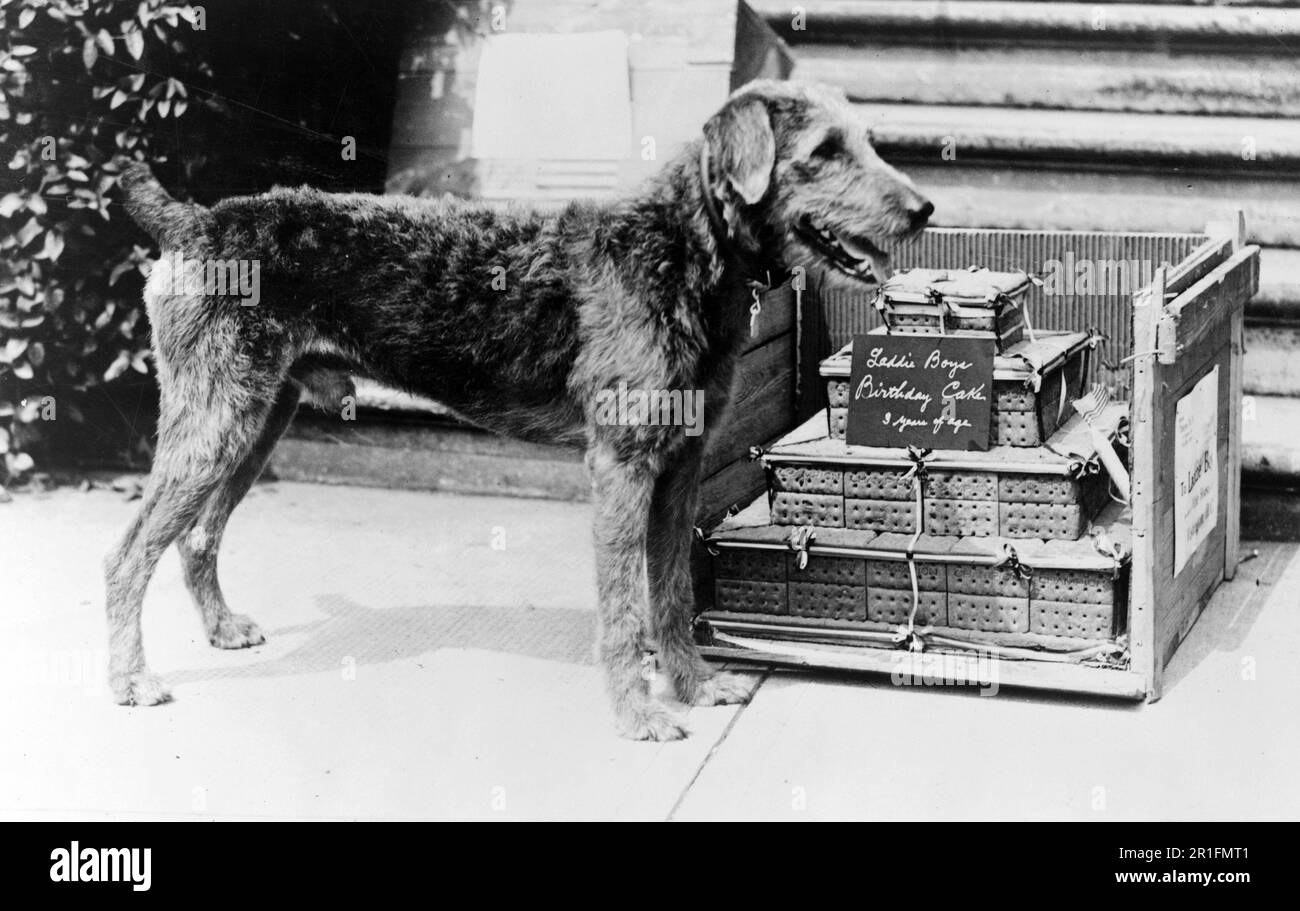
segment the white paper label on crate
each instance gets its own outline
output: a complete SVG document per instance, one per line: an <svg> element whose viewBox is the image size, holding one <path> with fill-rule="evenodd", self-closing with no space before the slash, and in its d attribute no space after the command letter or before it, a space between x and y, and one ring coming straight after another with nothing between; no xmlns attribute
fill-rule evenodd
<svg viewBox="0 0 1300 911"><path fill-rule="evenodd" d="M1219 369L1217 365L1177 402L1175 418L1174 488L1174 576L1178 575L1186 565L1190 557L1216 526L1218 517L1218 465L1217 461Z"/></svg>

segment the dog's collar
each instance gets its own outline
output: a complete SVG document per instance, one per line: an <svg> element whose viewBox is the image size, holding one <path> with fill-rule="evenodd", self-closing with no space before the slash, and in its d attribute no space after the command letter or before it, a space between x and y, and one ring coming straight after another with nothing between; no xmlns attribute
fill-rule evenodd
<svg viewBox="0 0 1300 911"><path fill-rule="evenodd" d="M732 241L728 225L720 214L710 181L710 158L707 138L702 140L698 168L704 207L717 245L721 254L731 254L731 258L738 261L743 261L747 259ZM766 281L751 278L745 281L745 285L753 292L764 293L774 287L771 270L765 273ZM783 273L774 284L778 285L784 282L787 276Z"/></svg>

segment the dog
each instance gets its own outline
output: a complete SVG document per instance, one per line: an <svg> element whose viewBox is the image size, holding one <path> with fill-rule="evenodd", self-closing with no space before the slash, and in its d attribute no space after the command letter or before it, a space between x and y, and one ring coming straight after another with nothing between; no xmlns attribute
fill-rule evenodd
<svg viewBox="0 0 1300 911"><path fill-rule="evenodd" d="M717 427L727 403L738 346L749 326L747 282L772 270L804 265L860 291L888 275L890 246L921 231L934 210L909 179L877 157L866 126L837 89L758 80L737 90L688 146L638 193L615 203L573 202L556 213L504 212L468 202L277 188L263 195L229 198L209 208L173 199L140 161L127 166L120 178L126 209L164 251L160 263L200 263L195 270L153 269L144 289L162 398L155 461L136 516L105 564L112 695L119 704L153 705L171 698L162 680L145 667L140 608L148 581L163 551L177 543L186 581L212 646L239 649L265 641L255 622L227 607L216 576L217 551L229 515L253 484L304 395L336 404L352 373L438 400L480 426L522 439L584 448L593 491L598 595L598 649L618 730L630 739L673 740L687 735L682 718L650 690L647 661L687 706L746 702L753 688L750 677L711 669L695 648L689 559L703 451L710 433L687 435L679 425L597 420L593 401L612 388L703 391L710 427ZM203 264L253 264L260 283L255 302L204 283Z"/></svg>

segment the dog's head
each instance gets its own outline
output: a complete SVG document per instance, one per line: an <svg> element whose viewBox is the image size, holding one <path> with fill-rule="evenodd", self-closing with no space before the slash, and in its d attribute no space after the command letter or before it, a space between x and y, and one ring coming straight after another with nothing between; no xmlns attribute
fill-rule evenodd
<svg viewBox="0 0 1300 911"><path fill-rule="evenodd" d="M857 285L875 285L888 277L891 247L923 229L934 208L907 177L880 159L872 147L868 128L840 91L829 87L786 82L754 81L739 89L705 126L709 186L732 237L749 252L782 267L809 266Z"/></svg>

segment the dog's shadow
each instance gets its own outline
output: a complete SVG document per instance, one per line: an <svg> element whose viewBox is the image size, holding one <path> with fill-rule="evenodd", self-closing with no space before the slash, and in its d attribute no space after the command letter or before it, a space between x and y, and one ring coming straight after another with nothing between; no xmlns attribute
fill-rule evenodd
<svg viewBox="0 0 1300 911"><path fill-rule="evenodd" d="M171 685L215 679L295 676L326 671L339 671L349 664L370 665L411 658L442 648L487 650L580 665L594 664L595 615L590 611L576 609L463 605L420 606L374 609L337 595L322 595L316 599L324 618L297 625L267 629L268 644L254 648L253 653L270 651L279 637L306 635L303 641L289 651L265 660L171 672L164 676Z"/></svg>

